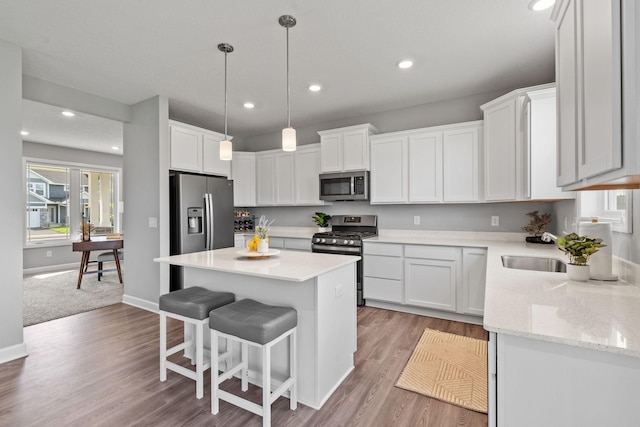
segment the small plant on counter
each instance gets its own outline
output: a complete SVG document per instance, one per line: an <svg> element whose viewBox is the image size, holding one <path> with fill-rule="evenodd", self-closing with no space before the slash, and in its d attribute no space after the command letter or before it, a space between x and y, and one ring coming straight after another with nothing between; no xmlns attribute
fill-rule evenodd
<svg viewBox="0 0 640 427"><path fill-rule="evenodd" d="M270 229L271 225L274 221L275 220L268 221L268 220L265 215L261 215L257 225L255 229L256 231L256 235L261 239L267 239Z"/></svg>
<svg viewBox="0 0 640 427"><path fill-rule="evenodd" d="M522 230L532 235L533 236L526 237L526 241L530 243L539 243L544 244L549 243L542 240L540 236L546 232L551 221L551 213L544 213L540 214L539 211L533 211L526 214L531 218L531 219L528 225L522 227Z"/></svg>
<svg viewBox="0 0 640 427"><path fill-rule="evenodd" d="M329 223L331 219L331 216L325 213L321 212L316 212L312 219L318 226L319 227L325 228L329 226Z"/></svg>
<svg viewBox="0 0 640 427"><path fill-rule="evenodd" d="M602 244L602 239L594 239L579 235L575 233L571 233L564 236L558 237L557 242L558 248L567 255L570 261L570 264L577 265L586 265L591 255L595 254L601 247L605 247L607 245Z"/></svg>

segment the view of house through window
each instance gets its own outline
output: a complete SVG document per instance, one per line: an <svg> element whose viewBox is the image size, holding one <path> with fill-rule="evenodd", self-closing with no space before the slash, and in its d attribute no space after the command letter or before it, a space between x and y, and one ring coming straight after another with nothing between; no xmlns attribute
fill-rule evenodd
<svg viewBox="0 0 640 427"><path fill-rule="evenodd" d="M66 240L77 238L83 219L87 220L93 225L92 234L101 235L117 232L117 171L112 171L56 165L39 164L32 162L26 162L26 243L37 243L49 241Z"/></svg>

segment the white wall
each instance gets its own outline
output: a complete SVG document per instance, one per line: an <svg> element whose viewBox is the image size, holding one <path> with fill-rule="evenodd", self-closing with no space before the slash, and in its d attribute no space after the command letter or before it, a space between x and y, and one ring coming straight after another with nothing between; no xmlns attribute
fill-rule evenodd
<svg viewBox="0 0 640 427"><path fill-rule="evenodd" d="M123 300L127 303L156 311L160 292L160 266L152 260L160 255L162 246L168 243L168 221L165 217L168 213L168 194L169 190L168 171L168 99L161 97L155 97L131 106L131 121L124 124L124 172L127 184L124 189L124 204L123 225L125 236L126 266L125 294ZM157 218L158 228L149 228L149 218Z"/></svg>
<svg viewBox="0 0 640 427"><path fill-rule="evenodd" d="M27 355L23 340L22 273L22 231L24 224L24 204L15 202L23 200L23 187L19 185L4 185L2 197L6 202L0 212L0 222L2 226L2 236L3 244L0 248L0 263L2 274L2 282L0 294L0 363ZM21 48L0 40L0 141L2 141L2 156L0 156L0 176L4 183L13 184L22 182L22 145L20 132L22 124L22 55Z"/></svg>

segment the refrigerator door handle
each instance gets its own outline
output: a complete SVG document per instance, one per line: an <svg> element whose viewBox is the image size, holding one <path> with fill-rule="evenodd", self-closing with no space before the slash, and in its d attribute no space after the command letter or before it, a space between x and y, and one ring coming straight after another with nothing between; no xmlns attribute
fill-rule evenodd
<svg viewBox="0 0 640 427"><path fill-rule="evenodd" d="M205 214L204 212L205 220L205 250L209 250L211 246L211 237L210 239L212 225L211 222L212 217L211 213L211 209L209 193L204 194Z"/></svg>
<svg viewBox="0 0 640 427"><path fill-rule="evenodd" d="M213 197L211 193L208 193L209 202L209 206L210 208L208 216L210 224L209 233L209 237L210 245L208 246L208 250L213 250L214 240L214 202Z"/></svg>

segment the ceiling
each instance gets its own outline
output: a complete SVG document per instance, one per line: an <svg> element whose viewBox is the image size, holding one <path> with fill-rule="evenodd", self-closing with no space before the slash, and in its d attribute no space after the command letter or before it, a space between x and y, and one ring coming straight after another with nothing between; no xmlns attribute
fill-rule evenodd
<svg viewBox="0 0 640 427"><path fill-rule="evenodd" d="M278 23L278 16L291 13L298 21L290 31L291 126L298 127L504 89L521 87L554 81L554 25L549 19L550 11L533 12L528 9L529 0L403 0L394 3L382 0L318 1L274 0L190 0L182 3L174 0L98 0L94 1L0 0L0 39L22 46L24 74L132 105L159 94L169 98L170 118L224 132L224 55L216 47L221 42L230 43L236 50L228 56L228 133L240 138L277 131L286 125L286 31ZM58 121L58 111L29 111L31 104L25 103L25 124L46 134L44 119L38 124L38 114L52 113ZM413 58L415 65L405 71L395 66L401 58ZM315 94L306 89L310 83L320 83L323 89ZM241 104L251 100L257 107L248 111ZM106 142L101 151L111 152L112 142Z"/></svg>

